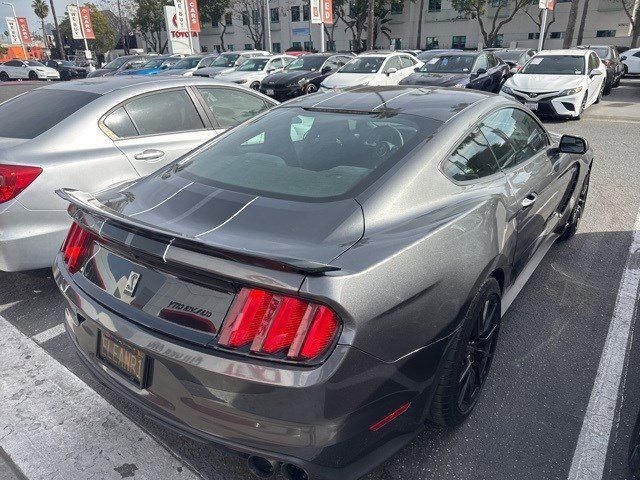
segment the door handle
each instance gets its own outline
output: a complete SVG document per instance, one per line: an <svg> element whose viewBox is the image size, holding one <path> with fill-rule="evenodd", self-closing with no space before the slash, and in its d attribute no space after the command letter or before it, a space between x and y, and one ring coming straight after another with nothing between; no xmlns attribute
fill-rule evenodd
<svg viewBox="0 0 640 480"><path fill-rule="evenodd" d="M532 206L536 201L538 197L538 195L534 193L530 193L526 198L522 200L522 207L524 208L528 208Z"/></svg>
<svg viewBox="0 0 640 480"><path fill-rule="evenodd" d="M165 153L163 151L155 149L148 149L136 154L133 157L137 160L141 160L146 161L158 159L164 156Z"/></svg>

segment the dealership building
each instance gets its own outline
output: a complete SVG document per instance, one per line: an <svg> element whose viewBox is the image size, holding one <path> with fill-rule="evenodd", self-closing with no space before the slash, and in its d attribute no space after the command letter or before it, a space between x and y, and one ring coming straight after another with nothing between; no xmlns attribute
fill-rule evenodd
<svg viewBox="0 0 640 480"><path fill-rule="evenodd" d="M378 48L394 48L415 49L420 35L420 49L433 48L459 48L474 49L482 47L482 37L477 20L465 18L453 9L449 0L424 0L424 11L420 33L418 27L420 1L404 0L404 3L394 3L385 26L390 29L389 38L379 33L377 43ZM269 4L271 29L271 50L278 53L292 47L298 49L320 48L320 25L309 23L309 3L298 3L294 0L271 0ZM608 44L622 46L630 46L630 23L624 11L620 0L591 0L588 5L583 37L583 44ZM221 49L222 42L220 36L224 29L224 44L226 50L253 49L252 40L247 30L246 22L258 20L257 10L246 15L228 13L219 24L203 24L198 40L202 49L210 52ZM503 26L497 41L505 47L527 47L536 48L539 35L538 4L536 0L525 10L519 11L512 21ZM572 2L565 0L557 0L555 11L549 14L549 35L544 46L550 48L561 48ZM342 20L336 19L333 29L333 43L326 37L326 48L332 50L355 50L353 36ZM490 24L501 0L490 0L485 24ZM574 37L575 43L585 1L580 3ZM498 22L510 15L510 2L499 13Z"/></svg>

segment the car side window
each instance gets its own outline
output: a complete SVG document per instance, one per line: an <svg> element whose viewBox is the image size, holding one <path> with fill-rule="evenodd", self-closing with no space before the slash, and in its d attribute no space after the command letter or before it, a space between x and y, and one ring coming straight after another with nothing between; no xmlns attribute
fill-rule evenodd
<svg viewBox="0 0 640 480"><path fill-rule="evenodd" d="M384 70L385 74L387 72L392 68L399 70L402 68L399 56L395 55L388 59L387 63Z"/></svg>
<svg viewBox="0 0 640 480"><path fill-rule="evenodd" d="M486 55L482 54L484 55L479 55L476 61L475 65L473 69L473 72L477 72L481 68L486 70L488 68L488 64Z"/></svg>
<svg viewBox="0 0 640 480"><path fill-rule="evenodd" d="M131 119L127 113L124 107L119 107L108 115L103 121L104 125L114 134L119 138L124 138L137 136L138 133Z"/></svg>
<svg viewBox="0 0 640 480"><path fill-rule="evenodd" d="M592 53L591 52L589 59L589 71L599 66L600 62L596 54Z"/></svg>
<svg viewBox="0 0 640 480"><path fill-rule="evenodd" d="M495 158L485 138L479 130L476 129L464 139L444 163L443 168L445 174L454 180L459 181L466 181L475 180L492 175L499 172L500 170Z"/></svg>
<svg viewBox="0 0 640 480"><path fill-rule="evenodd" d="M498 62L493 55L494 54L489 53L488 52L486 56L487 58L487 66L491 68L492 67L496 66L498 63Z"/></svg>
<svg viewBox="0 0 640 480"><path fill-rule="evenodd" d="M402 68L406 68L413 67L415 63L410 57L404 56L402 56L400 57Z"/></svg>
<svg viewBox="0 0 640 480"><path fill-rule="evenodd" d="M239 124L245 121L270 107L262 98L247 92L243 92L229 88L205 87L197 87L204 100L206 105L214 116L221 128L230 128Z"/></svg>
<svg viewBox="0 0 640 480"><path fill-rule="evenodd" d="M330 70L334 70L338 68L337 60L335 57L331 57L323 64L322 69L323 70L329 69Z"/></svg>
<svg viewBox="0 0 640 480"><path fill-rule="evenodd" d="M481 123L483 132L489 132L496 137L500 137L509 141L514 152L512 155L507 155L507 151L498 146L495 152L501 168L506 169L524 162L529 159L549 145L548 137L544 129L527 113L520 109L507 108L494 113Z"/></svg>
<svg viewBox="0 0 640 480"><path fill-rule="evenodd" d="M204 125L188 93L183 89L156 93L139 97L125 104L126 111L133 122L140 135L153 135L203 129Z"/></svg>
<svg viewBox="0 0 640 480"><path fill-rule="evenodd" d="M6 66L16 67L20 67L22 65L21 62L15 61L16 60L12 60L5 63Z"/></svg>

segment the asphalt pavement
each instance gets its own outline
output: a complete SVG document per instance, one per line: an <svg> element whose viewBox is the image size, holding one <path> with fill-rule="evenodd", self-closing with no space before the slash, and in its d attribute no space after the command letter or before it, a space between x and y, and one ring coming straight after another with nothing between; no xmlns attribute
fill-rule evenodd
<svg viewBox="0 0 640 480"><path fill-rule="evenodd" d="M366 476L366 480L434 479L480 480L484 479L567 480L576 468L575 453L585 446L581 433L585 418L592 419L592 393L599 370L608 365L606 354L611 337L610 324L621 316L621 295L637 297L638 292L621 291L627 274L640 271L638 251L629 255L640 209L640 79L624 79L621 86L577 121L544 121L550 130L585 137L596 152L585 216L574 239L554 245L505 315L499 345L486 388L472 416L460 427L450 430L430 426L399 453ZM13 274L0 273L0 316L8 322L0 330L14 334L11 329L34 340L28 351L44 349L46 356L59 362L64 381L79 379L86 396L119 421L95 426L117 450L123 423L136 430L151 456L171 455L186 470L205 479L245 480L251 478L243 460L228 451L185 438L147 420L137 408L96 382L80 363L66 334L61 334L58 327L63 319L63 303L47 270ZM630 432L640 407L640 341L632 336L639 316L633 301L622 313L629 316L631 340L627 356L623 347L613 351L624 363L618 395L613 398L612 429L605 432L603 479L627 480L626 457ZM31 480L37 477L38 458L17 457L0 449L0 477L14 468L6 459L8 454ZM143 478L136 462L125 462L113 468L113 478ZM33 86L22 84L0 85L0 101ZM94 422L87 422L88 428L76 431L88 443L94 442ZM107 478L88 462L84 478ZM55 414L65 418L71 414L64 409ZM128 448L127 439L122 439L122 449ZM0 428L0 447L5 448ZM164 478L176 478L176 471ZM588 476L570 478L587 480ZM592 462L595 452L585 463Z"/></svg>

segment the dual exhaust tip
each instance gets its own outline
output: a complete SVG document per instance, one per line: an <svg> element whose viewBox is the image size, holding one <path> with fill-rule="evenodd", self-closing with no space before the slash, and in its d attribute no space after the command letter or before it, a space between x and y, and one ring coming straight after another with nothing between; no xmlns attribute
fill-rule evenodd
<svg viewBox="0 0 640 480"><path fill-rule="evenodd" d="M281 464L280 462L257 456L250 456L247 460L248 467L250 470L256 477L265 479L273 477L278 471L280 467L282 473L287 480L309 480L309 476L305 470L295 465L289 463Z"/></svg>

